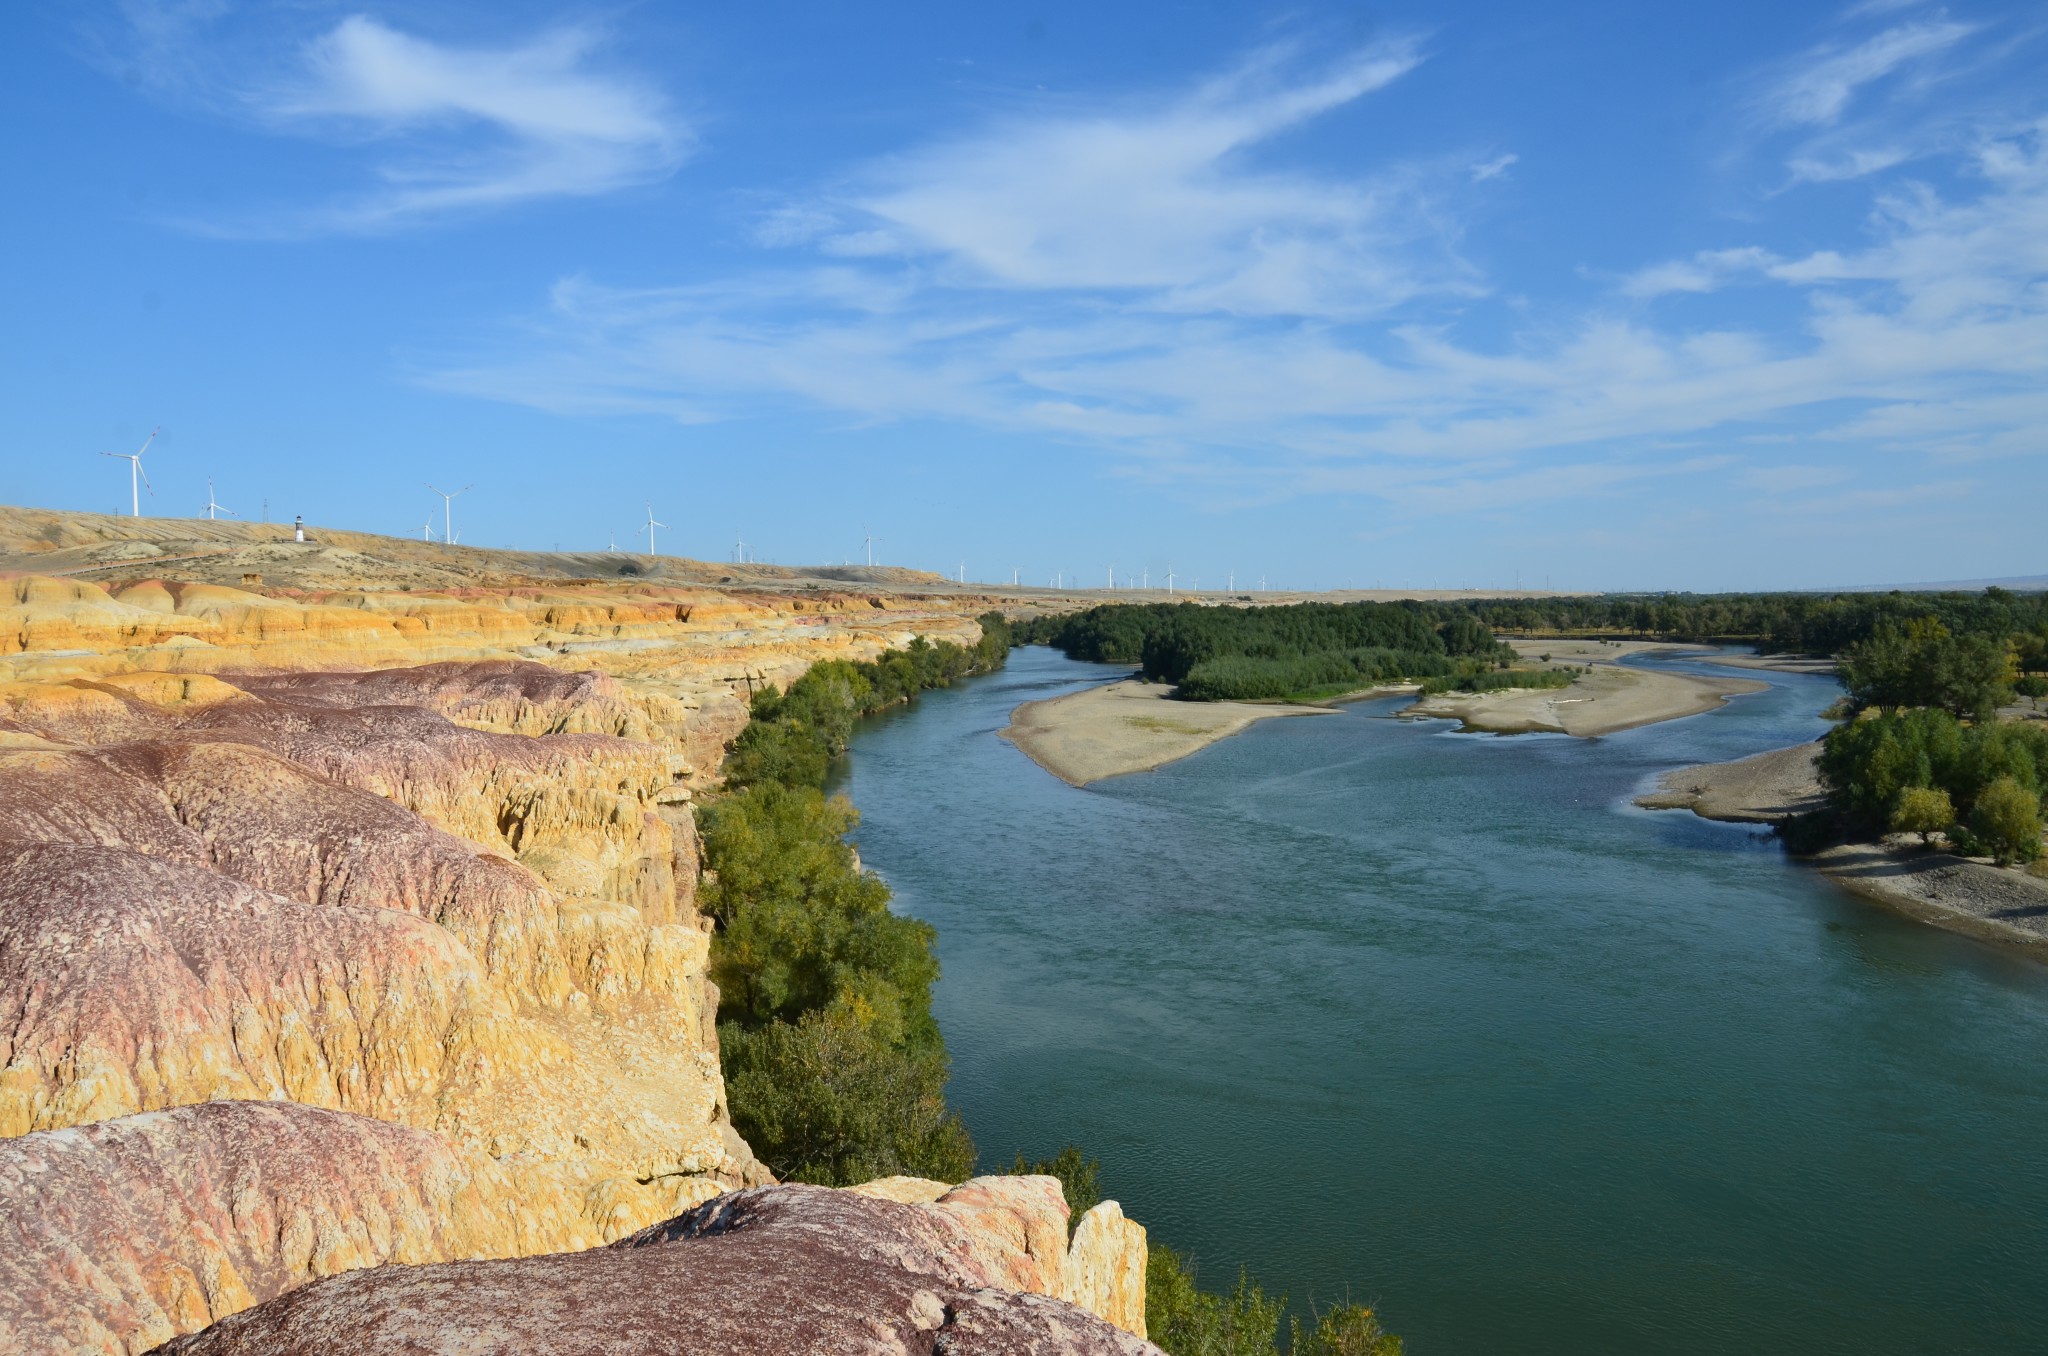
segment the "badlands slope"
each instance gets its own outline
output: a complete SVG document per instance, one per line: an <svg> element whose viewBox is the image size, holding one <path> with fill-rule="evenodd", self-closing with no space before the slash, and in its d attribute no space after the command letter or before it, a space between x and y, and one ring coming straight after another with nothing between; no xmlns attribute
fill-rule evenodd
<svg viewBox="0 0 2048 1356"><path fill-rule="evenodd" d="M775 1273L798 1309L807 1266L849 1268L889 1237L927 1280L863 1274L871 1304L816 1308L825 1345L852 1350L886 1330L929 1340L948 1323L960 1349L1131 1350L1142 1345L1081 1308L959 1300L988 1283L1077 1301L1141 1337L1143 1231L1102 1206L1066 1246L1063 1203L1029 1181L825 1204L777 1187L728 1123L691 806L745 720L747 692L831 657L867 658L921 635L971 641L990 598L899 571L793 571L626 557L538 557L320 531L305 545L276 528L0 510L0 1352L141 1352L253 1309L190 1350L289 1350L366 1304L410 1318L364 1348L438 1349L420 1324L431 1293L443 1339L563 1312L564 1290L597 1278L619 1324L744 1333L746 1305L689 1287L749 1267ZM465 1264L538 1258L443 1285L431 1269L305 1290L305 1301L270 1318L271 1302L321 1278L389 1263ZM745 1228L707 1202L740 1188L765 1188ZM783 1349L765 1329L695 1349ZM487 1275L489 1306L462 1308ZM1023 1334L1010 1349L974 1334ZM855 1231L824 1248L818 1228Z"/></svg>

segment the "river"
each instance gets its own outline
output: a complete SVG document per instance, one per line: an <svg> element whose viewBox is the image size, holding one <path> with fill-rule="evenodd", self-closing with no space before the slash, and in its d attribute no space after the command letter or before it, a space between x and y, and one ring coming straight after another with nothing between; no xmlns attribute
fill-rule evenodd
<svg viewBox="0 0 2048 1356"><path fill-rule="evenodd" d="M1104 1189L1162 1240L1196 1256L1205 1285L1225 1288L1242 1266L1297 1305L1371 1301L1414 1356L1550 1353L2040 1352L2048 1342L2048 967L1884 914L1795 865L1761 832L1629 804L1657 771L1813 739L1836 688L1829 678L1743 671L1772 685L1717 712L1592 740L1461 735L1446 723L1393 720L1405 698L1359 703L1334 716L1267 722L1164 769L1075 790L996 737L1013 707L1124 673L1036 648L1015 651L1008 667L864 724L836 780L864 814L857 841L904 911L936 924L944 973L934 1001L956 1065L951 1094L991 1164L1077 1142L1103 1161Z"/></svg>

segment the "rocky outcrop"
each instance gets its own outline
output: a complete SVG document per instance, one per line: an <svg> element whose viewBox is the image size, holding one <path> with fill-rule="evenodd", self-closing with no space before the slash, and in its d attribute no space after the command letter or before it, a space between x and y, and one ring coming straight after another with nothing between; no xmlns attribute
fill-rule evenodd
<svg viewBox="0 0 2048 1356"><path fill-rule="evenodd" d="M310 1285L167 1346L166 1352L280 1356L330 1352L339 1338L360 1353L450 1353L500 1349L513 1340L520 1351L557 1356L607 1353L922 1352L1140 1356L1158 1349L1077 1306L1016 1283L1057 1273L1060 1258L1030 1251L1064 1231L1065 1208L1052 1178L974 1180L925 1205L814 1187L784 1186L737 1192L603 1249L518 1260L359 1271Z"/></svg>
<svg viewBox="0 0 2048 1356"><path fill-rule="evenodd" d="M1125 1217L1117 1201L1103 1201L1085 1213L1075 1229L1064 1264L1059 1294L1072 1302L1141 1337L1147 1334L1145 1307L1148 1238L1144 1227Z"/></svg>
<svg viewBox="0 0 2048 1356"><path fill-rule="evenodd" d="M25 1355L143 1352L321 1277L368 1266L521 1255L575 1246L582 1223L572 1203L525 1198L491 1160L455 1150L442 1137L373 1119L285 1103L222 1101L0 1140L0 1352Z"/></svg>
<svg viewBox="0 0 2048 1356"><path fill-rule="evenodd" d="M17 1134L221 1098L286 1098L439 1132L457 1146L503 1158L531 1192L566 1194L587 1220L581 1241L596 1244L763 1174L727 1121L717 1060L706 928L694 910L695 840L686 802L672 800L669 757L654 746L602 735L525 736L472 730L419 707L285 700L207 680L133 674L128 681L45 686L13 702L15 736L0 748L0 1091L0 1133Z"/></svg>

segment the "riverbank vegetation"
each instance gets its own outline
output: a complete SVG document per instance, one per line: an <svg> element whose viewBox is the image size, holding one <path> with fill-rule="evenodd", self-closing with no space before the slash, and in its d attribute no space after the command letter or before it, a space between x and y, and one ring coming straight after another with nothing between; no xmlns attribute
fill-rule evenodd
<svg viewBox="0 0 2048 1356"><path fill-rule="evenodd" d="M2025 670L2048 672L2048 593L2019 594L1996 587L1978 591L1821 593L1610 595L1566 598L1486 599L1433 605L1462 610L1501 635L1562 635L1698 642L1750 643L1767 652L1829 657L1876 634L1880 627L1929 618L1956 636L1977 635L2013 639Z"/></svg>
<svg viewBox="0 0 2048 1356"><path fill-rule="evenodd" d="M1244 1271L1228 1294L1200 1289L1191 1257L1156 1241L1148 1245L1145 1307L1149 1339L1171 1356L1277 1356L1283 1349L1293 1356L1401 1356L1402 1340L1384 1331L1370 1307L1349 1304L1318 1311L1308 1325L1286 1314L1287 1298L1270 1296ZM1101 1199L1100 1164L1077 1146L1068 1145L1052 1158L1028 1162L1020 1151L1010 1173L1052 1175L1060 1180L1075 1221ZM1288 1346L1279 1346L1283 1317L1287 1317Z"/></svg>
<svg viewBox="0 0 2048 1356"><path fill-rule="evenodd" d="M707 879L699 903L715 923L711 974L720 988L719 1033L733 1122L766 1164L785 1180L843 1185L899 1173L958 1181L973 1172L976 1151L965 1127L944 1103L948 1056L930 1009L930 987L939 975L929 925L890 913L888 887L861 868L847 837L859 820L851 804L822 791L832 759L845 751L857 718L1005 663L1012 639L1002 615L990 613L975 647L917 640L872 662L832 661L816 665L784 691L770 688L754 695L750 720L725 762L727 790L697 811Z"/></svg>
<svg viewBox="0 0 2048 1356"><path fill-rule="evenodd" d="M1212 607L1193 603L1108 605L1073 614L1035 619L1017 629L1019 643L1046 642L1078 660L1139 663L1148 680L1176 684L1176 695L1193 701L1308 700L1394 683L1442 680L1449 686L1503 670L1517 657L1467 612L1431 604L1365 603L1309 603L1253 608Z"/></svg>
<svg viewBox="0 0 2048 1356"><path fill-rule="evenodd" d="M1837 664L1846 692L1844 722L1826 736L1818 766L1840 826L1864 835L1916 832L1927 845L1938 832L1958 851L2008 863L2039 858L2044 810L2048 810L2048 730L2036 724L1999 720L1998 710L2013 699L2026 664L2048 665L2048 655L2035 655L2029 634L1993 631L1955 632L1934 613L1876 620L1869 635L1842 647Z"/></svg>

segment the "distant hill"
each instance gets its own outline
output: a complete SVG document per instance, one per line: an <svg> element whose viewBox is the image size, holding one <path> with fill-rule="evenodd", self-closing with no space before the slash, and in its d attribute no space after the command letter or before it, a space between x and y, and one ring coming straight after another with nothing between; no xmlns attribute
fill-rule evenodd
<svg viewBox="0 0 2048 1356"><path fill-rule="evenodd" d="M2035 592L2048 590L2048 573L2038 575L1983 579L1875 585L1851 585L1830 591L1845 592L1888 592L1896 590L1906 592L1980 591L1990 587L1997 587L2016 592Z"/></svg>
<svg viewBox="0 0 2048 1356"><path fill-rule="evenodd" d="M274 586L313 588L364 586L441 588L556 579L632 579L773 589L825 585L946 589L947 581L935 573L888 566L727 564L630 551L543 552L456 545L307 525L305 543L294 542L292 524L123 516L0 506L0 573L76 575L104 585L173 569L178 577L230 584L257 577Z"/></svg>

